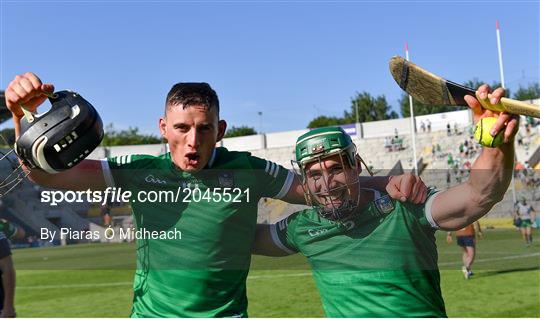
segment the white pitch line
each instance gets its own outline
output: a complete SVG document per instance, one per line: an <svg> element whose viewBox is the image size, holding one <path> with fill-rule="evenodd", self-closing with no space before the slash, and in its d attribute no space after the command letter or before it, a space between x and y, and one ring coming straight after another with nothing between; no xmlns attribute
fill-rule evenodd
<svg viewBox="0 0 540 319"><path fill-rule="evenodd" d="M132 285L132 282L113 282L111 283L81 284L50 285L22 286L17 286L17 289L52 289L75 288L85 288L104 287L117 286ZM284 274L264 275L248 276L248 280L266 279L288 277L301 277L310 276L313 274L310 272L302 272L304 273ZM475 260L476 263L481 262L516 259L540 256L540 252L535 253L494 258L479 259ZM456 265L462 264L460 262L449 262L445 263L439 263L439 266Z"/></svg>
<svg viewBox="0 0 540 319"><path fill-rule="evenodd" d="M494 258L477 259L476 258L475 263L481 262L485 262L503 260L507 260L532 257L539 256L540 256L540 252L536 253L527 254L510 256ZM453 262L439 263L439 266L454 265L460 265L463 263L460 261L458 262Z"/></svg>
<svg viewBox="0 0 540 319"><path fill-rule="evenodd" d="M86 288L103 287L116 286L131 285L134 283L130 282L112 282L110 283L106 283L84 284L76 284L54 285L47 285L25 286L17 286L16 289L52 289L75 288Z"/></svg>
<svg viewBox="0 0 540 319"><path fill-rule="evenodd" d="M286 274L264 275L252 276L248 276L247 280L248 279L264 279L271 278L290 277L300 277L309 276L313 274L310 272L303 272L305 273Z"/></svg>

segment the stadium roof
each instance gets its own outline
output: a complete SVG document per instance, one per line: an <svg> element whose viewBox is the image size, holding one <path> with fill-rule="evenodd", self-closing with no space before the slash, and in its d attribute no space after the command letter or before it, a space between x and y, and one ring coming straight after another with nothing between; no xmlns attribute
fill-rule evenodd
<svg viewBox="0 0 540 319"><path fill-rule="evenodd" d="M4 91L0 91L0 124L11 118L11 112L8 110L6 105Z"/></svg>

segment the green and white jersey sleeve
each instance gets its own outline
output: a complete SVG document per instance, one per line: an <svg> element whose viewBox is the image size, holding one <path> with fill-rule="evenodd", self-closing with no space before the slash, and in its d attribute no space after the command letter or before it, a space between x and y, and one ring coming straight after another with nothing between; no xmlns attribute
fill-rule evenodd
<svg viewBox="0 0 540 319"><path fill-rule="evenodd" d="M141 169L152 170L158 170L159 168L155 161L155 157L148 155L133 154L129 155L125 155L107 158L101 160L102 170L107 187L119 187L129 185L135 175L134 172Z"/></svg>
<svg viewBox="0 0 540 319"><path fill-rule="evenodd" d="M271 225L270 226L270 231L273 243L277 247L289 254L294 254L299 252L298 246L295 242L295 234L296 226L298 223L299 211L292 214Z"/></svg>
<svg viewBox="0 0 540 319"><path fill-rule="evenodd" d="M437 188L433 187L428 188L428 193L426 201L424 205L415 205L408 202L404 204L418 219L421 225L427 228L432 230L436 230L440 229L439 225L437 224L432 215L432 208L434 200L435 200L440 192Z"/></svg>
<svg viewBox="0 0 540 319"><path fill-rule="evenodd" d="M255 178L259 186L260 196L278 199L283 198L289 190L294 180L294 173L280 165L271 161L253 156L249 156L249 161L251 166L254 170Z"/></svg>

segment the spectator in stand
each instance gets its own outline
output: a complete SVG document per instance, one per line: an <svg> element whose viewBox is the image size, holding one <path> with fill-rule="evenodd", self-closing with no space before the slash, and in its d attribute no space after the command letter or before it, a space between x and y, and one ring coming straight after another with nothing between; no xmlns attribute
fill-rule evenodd
<svg viewBox="0 0 540 319"><path fill-rule="evenodd" d="M465 172L461 169L460 168L456 175L456 183L461 184L461 183L463 179L464 173Z"/></svg>
<svg viewBox="0 0 540 319"><path fill-rule="evenodd" d="M468 160L464 163L463 167L465 170L470 171L470 170L472 166L470 161Z"/></svg>
<svg viewBox="0 0 540 319"><path fill-rule="evenodd" d="M457 244L461 247L462 251L462 263L463 261L462 271L465 279L469 279L473 274L472 269L472 265L474 261L476 249L475 250L476 238L477 234L479 239L483 238L483 234L480 225L481 224L477 221L457 231L456 232L456 236ZM447 232L447 243L451 244L452 240L452 232ZM476 225L476 231L474 230Z"/></svg>
<svg viewBox="0 0 540 319"><path fill-rule="evenodd" d="M519 146L523 146L524 142L523 144L523 136L520 131L518 131L517 136L518 147Z"/></svg>
<svg viewBox="0 0 540 319"><path fill-rule="evenodd" d="M514 178L519 178L519 179L523 184L523 171L525 168L525 166L520 162L516 162L514 168Z"/></svg>
<svg viewBox="0 0 540 319"><path fill-rule="evenodd" d="M392 151L392 145L391 138L389 137L385 137L385 150L388 152Z"/></svg>
<svg viewBox="0 0 540 319"><path fill-rule="evenodd" d="M459 156L455 156L457 157L454 160L454 166L456 170L461 168L461 158Z"/></svg>
<svg viewBox="0 0 540 319"><path fill-rule="evenodd" d="M448 168L453 168L454 164L454 160L452 155L453 154L449 153L447 159Z"/></svg>
<svg viewBox="0 0 540 319"><path fill-rule="evenodd" d="M392 150L395 151L400 151L401 149L402 139L400 138L396 135L396 137L392 139Z"/></svg>

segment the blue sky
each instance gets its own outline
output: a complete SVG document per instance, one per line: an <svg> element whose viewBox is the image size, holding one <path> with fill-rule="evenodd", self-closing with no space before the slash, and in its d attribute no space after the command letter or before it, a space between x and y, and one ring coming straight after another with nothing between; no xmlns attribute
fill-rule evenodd
<svg viewBox="0 0 540 319"><path fill-rule="evenodd" d="M477 78L489 82L499 79L495 21L500 19L505 76L509 88L539 80L539 50L539 1L264 1L49 1L1 0L0 87L5 88L15 75L28 71L38 74L44 81L54 83L57 89L72 89L79 92L97 107L105 123L113 123L118 129L136 125L144 132L158 134L157 121L163 110L164 98L173 83L184 81L204 81L210 83L220 95L222 117L231 125L249 125L259 130L259 111L263 112L263 131L270 132L305 128L308 122L317 115L341 115L356 92L367 91L374 95L384 95L396 109L401 92L388 71L388 61L394 54L404 55L404 44L408 41L412 61L437 74L456 82Z"/></svg>

